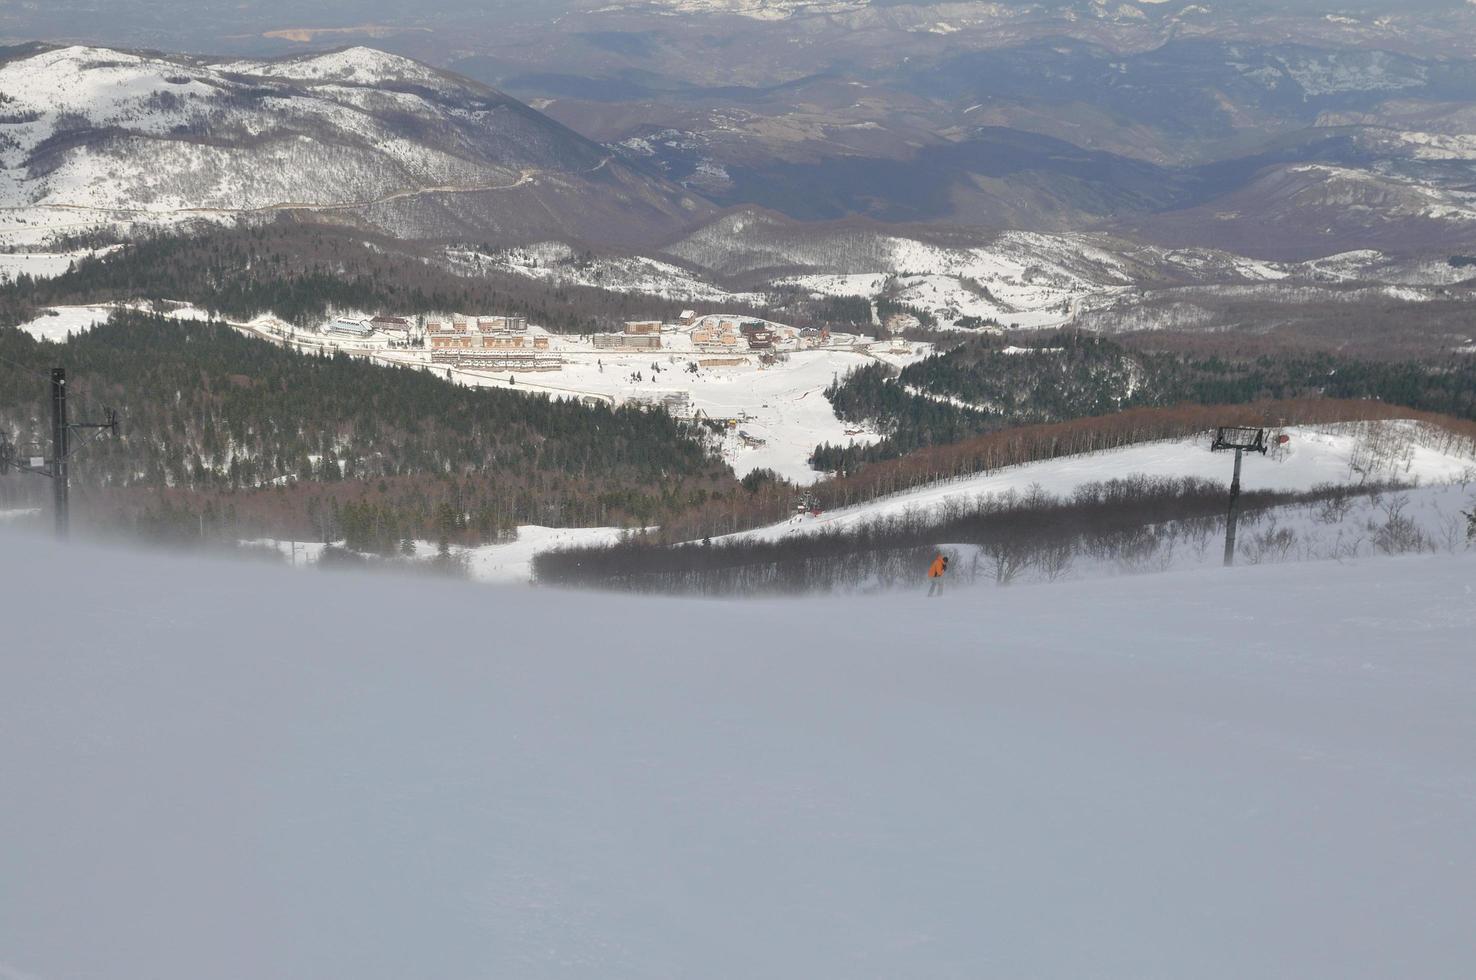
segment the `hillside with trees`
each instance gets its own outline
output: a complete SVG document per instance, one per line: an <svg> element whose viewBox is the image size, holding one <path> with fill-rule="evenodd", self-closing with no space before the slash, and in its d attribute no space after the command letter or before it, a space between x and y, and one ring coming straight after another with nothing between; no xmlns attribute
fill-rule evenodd
<svg viewBox="0 0 1476 980"><path fill-rule="evenodd" d="M224 318L244 320L266 312L301 326L322 320L339 308L405 314L460 311L522 315L556 333L586 333L611 328L627 318L676 317L683 304L657 297L584 286L553 285L490 270L474 275L456 275L433 251L419 251L409 243L350 234L342 230L284 220L271 225L236 228L210 226L189 234L158 234L76 262L66 273L50 280L22 276L0 283L0 325L20 323L46 306L123 301L185 301ZM76 242L80 245L105 244L99 240Z"/></svg>
<svg viewBox="0 0 1476 980"><path fill-rule="evenodd" d="M951 511L917 512L817 534L801 534L774 540L743 536L666 545L653 536L634 535L613 545L578 547L540 554L533 560L538 582L560 586L678 594L761 595L821 594L858 589L875 591L915 585L941 541L977 554L968 570L954 569L957 578L982 576L1008 586L1028 568L1055 582L1077 564L1102 563L1141 572L1171 556L1176 546L1204 553L1225 533L1225 486L1197 479L1133 477L1086 484L1064 498L1041 492L984 499ZM1302 493L1257 491L1243 494L1239 507L1249 529L1258 515L1293 504L1331 506L1335 511L1347 509L1351 501L1389 489L1378 484L1359 488L1329 487Z"/></svg>
<svg viewBox="0 0 1476 980"><path fill-rule="evenodd" d="M1371 399L1467 419L1476 419L1476 356L1455 354L1439 361L1359 359L1326 352L1282 351L1201 352L1190 349L1156 349L1142 337L1134 347L1088 333L1033 334L1026 348L1000 337L975 338L898 371L879 363L858 368L825 391L842 419L879 426L886 438L867 447L820 445L811 460L816 469L850 474L865 464L1011 427L1095 417L1133 408L1251 403L1259 400L1313 398Z"/></svg>
<svg viewBox="0 0 1476 980"><path fill-rule="evenodd" d="M174 525L203 526L205 510L240 536L262 533L331 540L346 536L377 549L391 549L408 538L492 541L520 524L573 525L648 524L724 493L744 494L728 468L705 448L699 431L656 411L598 406L495 389L461 387L421 370L386 367L350 357L302 354L243 334L221 323L184 323L157 316L125 312L64 344L39 341L17 330L0 329L0 423L23 452L43 446L49 440L46 368L68 364L77 418L115 407L124 419L122 437L88 443L73 468L73 481L92 511L167 537ZM6 480L0 494L39 499L38 477Z"/></svg>

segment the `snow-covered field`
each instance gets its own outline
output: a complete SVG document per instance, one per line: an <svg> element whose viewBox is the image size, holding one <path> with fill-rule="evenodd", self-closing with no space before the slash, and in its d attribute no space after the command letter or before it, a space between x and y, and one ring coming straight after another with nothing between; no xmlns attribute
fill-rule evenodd
<svg viewBox="0 0 1476 980"><path fill-rule="evenodd" d="M72 264L80 259L97 255L103 255L116 250L117 245L105 248L47 252L0 252L0 280L13 279L23 275L36 279L53 278L66 273Z"/></svg>
<svg viewBox="0 0 1476 980"><path fill-rule="evenodd" d="M81 334L104 322L118 309L154 310L145 304L109 303L105 304L70 306L60 306L49 308L31 320L17 325L16 329L22 330L41 340L65 342L70 334ZM209 312L184 304L165 310L158 311L171 318L185 320L209 320Z"/></svg>
<svg viewBox="0 0 1476 980"><path fill-rule="evenodd" d="M1229 483L1234 455L1210 452L1211 433L1192 438L1141 444L1103 452L1030 463L934 484L862 504L783 522L744 535L767 539L853 527L874 520L935 511L948 506L965 507L983 498L1026 493L1036 487L1054 496L1067 496L1080 485L1138 475L1176 478L1195 477ZM1439 435L1412 421L1286 427L1273 433L1286 434L1290 441L1263 456L1248 454L1242 468L1242 490L1307 491L1324 484L1355 485L1367 482L1440 483L1459 481L1476 484L1476 446L1444 448Z"/></svg>
<svg viewBox="0 0 1476 980"><path fill-rule="evenodd" d="M276 977L629 977L1460 978L1476 969L1476 768L1474 556L1204 571L947 597L733 603L515 591L379 576L293 574L273 568L69 548L0 529L0 617L9 625L0 659L0 972L8 977L182 980Z"/></svg>
<svg viewBox="0 0 1476 980"><path fill-rule="evenodd" d="M113 311L113 307L109 305L87 305L83 306L66 306L47 309L31 320L17 325L18 329L30 334L38 339L65 343L69 334L85 333L97 325L106 321Z"/></svg>
<svg viewBox="0 0 1476 980"><path fill-rule="evenodd" d="M737 419L739 424L722 437L722 455L740 476L757 469L770 468L784 478L808 485L821 477L807 463L818 443L874 442L880 436L838 419L823 390L836 378L875 359L901 365L916 360L931 348L914 344L904 356L884 352L888 346L793 351L780 363L765 368L754 355L740 352L741 365L701 367L695 374L686 365L721 356L674 349L636 353L599 351L571 344L560 351L569 359L560 371L535 374L456 369L451 376L457 381L478 386L499 387L560 397L585 396L616 404L681 392L689 395L692 412L699 410L712 419ZM422 354L392 352L377 359L399 363L424 363Z"/></svg>

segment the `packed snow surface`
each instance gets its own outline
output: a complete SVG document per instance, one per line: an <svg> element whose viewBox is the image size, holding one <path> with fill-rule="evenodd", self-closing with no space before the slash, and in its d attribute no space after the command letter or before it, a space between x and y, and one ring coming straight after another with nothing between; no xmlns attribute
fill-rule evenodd
<svg viewBox="0 0 1476 980"><path fill-rule="evenodd" d="M12 977L171 980L336 977L759 977L1467 977L1476 963L1476 797L1475 556L1249 568L952 595L942 600L679 601L475 587L437 580L325 574L58 547L9 531L0 542L0 614L9 625L0 662L0 973Z"/></svg>

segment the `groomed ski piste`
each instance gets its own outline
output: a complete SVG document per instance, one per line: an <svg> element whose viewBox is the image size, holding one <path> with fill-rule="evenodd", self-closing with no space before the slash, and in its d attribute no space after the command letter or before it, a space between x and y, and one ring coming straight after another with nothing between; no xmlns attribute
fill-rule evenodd
<svg viewBox="0 0 1476 980"><path fill-rule="evenodd" d="M1476 969L1476 711L1476 554L1271 566L1021 587L948 596L735 602L569 594L348 573L304 575L266 566L69 547L0 527L0 615L7 625L0 660L0 975L8 979L257 980L264 977L773 978L1463 978Z"/></svg>

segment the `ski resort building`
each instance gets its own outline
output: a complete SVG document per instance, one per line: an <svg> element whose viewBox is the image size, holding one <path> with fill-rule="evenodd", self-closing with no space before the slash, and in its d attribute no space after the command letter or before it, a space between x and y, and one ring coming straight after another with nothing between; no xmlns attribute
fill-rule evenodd
<svg viewBox="0 0 1476 980"><path fill-rule="evenodd" d="M661 338L659 333L652 335L615 334L595 334L593 338L593 345L596 349L609 350L627 349L632 350L658 350L662 348Z"/></svg>
<svg viewBox="0 0 1476 980"><path fill-rule="evenodd" d="M691 333L692 342L698 349L713 350L733 350L739 347L741 336L736 325L731 321L721 321L715 325L708 323L694 329Z"/></svg>
<svg viewBox="0 0 1476 980"><path fill-rule="evenodd" d="M483 350L445 350L432 352L431 359L433 364L476 370L507 370L523 372L561 371L565 364L564 358L560 355L534 350Z"/></svg>
<svg viewBox="0 0 1476 980"><path fill-rule="evenodd" d="M490 316L477 318L477 326L479 331L483 333L526 333L528 329L528 322L526 317L518 316Z"/></svg>
<svg viewBox="0 0 1476 980"><path fill-rule="evenodd" d="M762 322L745 322L740 328L742 335L747 341L751 350L765 350L772 349L775 343L775 334Z"/></svg>
<svg viewBox="0 0 1476 980"><path fill-rule="evenodd" d="M373 318L370 322L374 330L383 333L409 333L411 326L411 321L407 318L381 314Z"/></svg>
<svg viewBox="0 0 1476 980"><path fill-rule="evenodd" d="M449 330L443 326L436 332L432 333L428 331L426 341L429 348L433 350L470 349L473 345L473 339L468 333ZM480 336L476 345L480 347Z"/></svg>
<svg viewBox="0 0 1476 980"><path fill-rule="evenodd" d="M527 317L513 316L488 316L484 317L456 317L449 321L431 320L426 322L426 346L433 351L548 349L549 341L546 335L530 333Z"/></svg>
<svg viewBox="0 0 1476 980"><path fill-rule="evenodd" d="M327 328L327 332L334 335L358 338L366 338L372 335L374 328L366 320L341 317L332 321Z"/></svg>

